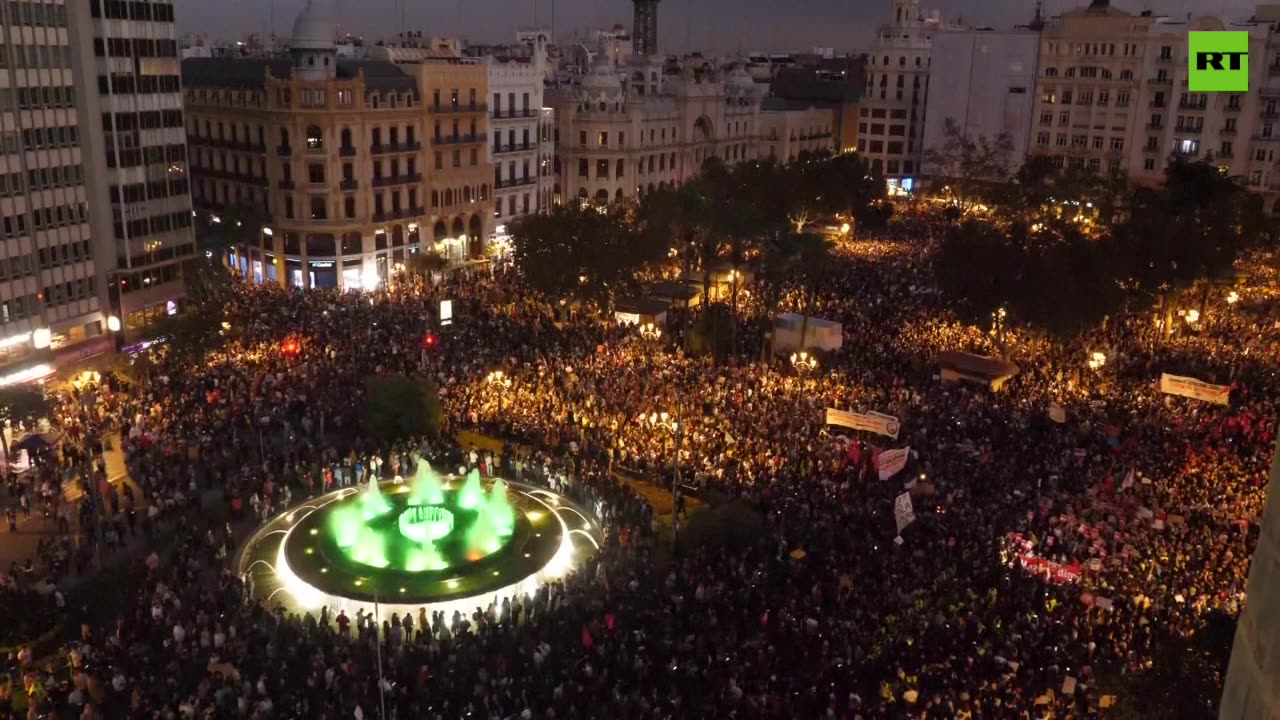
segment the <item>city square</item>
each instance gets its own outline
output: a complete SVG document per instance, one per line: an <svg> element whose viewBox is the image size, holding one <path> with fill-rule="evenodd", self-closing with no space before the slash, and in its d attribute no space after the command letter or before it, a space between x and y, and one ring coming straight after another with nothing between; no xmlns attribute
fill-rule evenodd
<svg viewBox="0 0 1280 720"><path fill-rule="evenodd" d="M1274 6L1138 8L1105 0L1029 5L1018 18L963 0L776 8L746 2L716 27L681 0L529 7L534 26L503 32L482 8L312 0L236 11L163 1L0 2L0 24L19 40L0 51L14 133L0 138L25 169L0 181L6 231L0 291L0 441L5 475L0 536L0 718L673 718L897 720L1269 720L1280 716L1275 610L1280 600L1280 518L1266 490L1280 469L1280 253L1273 121L1280 118L1280 10ZM597 28L596 10L630 22Z"/></svg>

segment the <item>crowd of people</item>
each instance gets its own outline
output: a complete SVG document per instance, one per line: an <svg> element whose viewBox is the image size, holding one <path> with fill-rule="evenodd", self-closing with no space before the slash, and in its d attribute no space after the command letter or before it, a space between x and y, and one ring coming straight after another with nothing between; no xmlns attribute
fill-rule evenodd
<svg viewBox="0 0 1280 720"><path fill-rule="evenodd" d="M512 270L368 294L242 286L226 310L227 341L198 364L158 361L145 375L106 389L75 418L85 427L118 431L147 506L187 519L171 556L150 555L140 570L136 601L112 626L86 626L65 670L48 673L30 659L10 658L14 707L92 717L887 718L1079 718L1104 716L1112 689L1150 668L1166 642L1196 634L1210 613L1236 614L1242 606L1274 442L1279 309L1264 265L1231 303L1209 295L1199 320L1167 333L1147 313L1117 318L1070 342L960 325L930 286L926 246L908 227L882 240L841 243L828 287L806 310L842 324L844 345L811 370L784 361L759 362L763 309L743 300L736 349L720 365L663 342L587 312L567 314L524 291ZM399 618L382 628L333 607L318 615L292 613L285 598L250 598L227 564L235 542L231 529L198 520L209 495L224 498L234 517L254 522L333 486L405 470L416 456L450 469L466 463L563 490L598 511L606 538L599 554L564 580L516 602L477 608L471 616ZM619 472L666 486L677 467L691 492L758 512L765 531L741 547L664 545L651 509ZM443 408L441 434L383 445L361 433L363 383L373 374L420 372L437 379ZM936 358L944 349L1008 355L1021 371L1002 391L940 382ZM826 408L881 412L899 419L898 437L842 433L824 423ZM1161 393L1156 381L1164 371L1234 387L1226 407ZM456 439L465 429L506 442L498 457L465 452ZM909 460L899 473L880 479L880 454L907 447ZM907 492L915 520L900 527L894 501ZM442 298L453 302L453 324L441 328L434 318Z"/></svg>

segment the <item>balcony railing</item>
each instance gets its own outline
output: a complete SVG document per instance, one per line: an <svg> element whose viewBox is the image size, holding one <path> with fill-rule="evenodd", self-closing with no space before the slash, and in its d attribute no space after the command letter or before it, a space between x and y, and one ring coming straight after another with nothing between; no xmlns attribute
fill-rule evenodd
<svg viewBox="0 0 1280 720"><path fill-rule="evenodd" d="M1182 134L1197 134L1201 133L1203 129L1203 125L1193 125L1189 126L1185 125L1175 126L1175 132Z"/></svg>
<svg viewBox="0 0 1280 720"><path fill-rule="evenodd" d="M355 147L351 146L342 146L339 150L339 155L342 157L353 157L356 153Z"/></svg>
<svg viewBox="0 0 1280 720"><path fill-rule="evenodd" d="M537 145L530 143L521 143L519 144L497 145L493 147L494 154L499 154L513 152L521 152L535 150Z"/></svg>
<svg viewBox="0 0 1280 720"><path fill-rule="evenodd" d="M537 176L529 176L529 177L506 179L499 179L495 181L495 188L501 189L506 188L523 186L536 184Z"/></svg>
<svg viewBox="0 0 1280 720"><path fill-rule="evenodd" d="M527 118L536 116L536 111L532 109L523 109L519 110L507 109L505 110L499 109L492 112L491 117L495 119L512 118Z"/></svg>
<svg viewBox="0 0 1280 720"><path fill-rule="evenodd" d="M1233 136L1237 134L1238 130L1234 127L1224 127L1219 129L1218 134L1221 136Z"/></svg>
<svg viewBox="0 0 1280 720"><path fill-rule="evenodd" d="M1148 79L1148 83L1154 85L1172 85L1172 79L1167 77L1163 78L1159 77Z"/></svg>
<svg viewBox="0 0 1280 720"><path fill-rule="evenodd" d="M396 153L415 152L422 149L422 143L415 141L413 142L377 144L371 146L370 150L372 154L381 154Z"/></svg>
<svg viewBox="0 0 1280 720"><path fill-rule="evenodd" d="M344 191L353 191L358 189L358 181L354 179L345 179L340 182L340 189Z"/></svg>
<svg viewBox="0 0 1280 720"><path fill-rule="evenodd" d="M292 150L290 146L284 145L279 145L276 150L278 156L285 157L292 155Z"/></svg>
<svg viewBox="0 0 1280 720"><path fill-rule="evenodd" d="M460 103L456 105L445 105L437 104L432 106L432 112L439 114L487 112L487 105L483 103Z"/></svg>
<svg viewBox="0 0 1280 720"><path fill-rule="evenodd" d="M268 178L245 174L230 170L217 170L205 168L191 168L192 174L200 175L263 187L267 187L269 183Z"/></svg>
<svg viewBox="0 0 1280 720"><path fill-rule="evenodd" d="M245 141L222 139L217 139L206 137L193 135L189 135L188 140L190 144L238 151L262 154L266 154L266 148L265 144L259 143L252 143Z"/></svg>
<svg viewBox="0 0 1280 720"><path fill-rule="evenodd" d="M375 177L372 181L373 187L384 187L402 184L418 183L422 181L423 177L422 173L413 173L394 176Z"/></svg>
<svg viewBox="0 0 1280 720"><path fill-rule="evenodd" d="M376 212L373 215L374 222L382 222L421 216L425 214L425 208L420 206L418 207L386 211L380 213Z"/></svg>
<svg viewBox="0 0 1280 720"><path fill-rule="evenodd" d="M465 134L436 137L434 142L438 145L463 144L468 144L488 141L488 133L477 133L475 134Z"/></svg>
<svg viewBox="0 0 1280 720"><path fill-rule="evenodd" d="M294 180L285 180L281 179L277 184L279 189L284 190L294 190L296 186Z"/></svg>

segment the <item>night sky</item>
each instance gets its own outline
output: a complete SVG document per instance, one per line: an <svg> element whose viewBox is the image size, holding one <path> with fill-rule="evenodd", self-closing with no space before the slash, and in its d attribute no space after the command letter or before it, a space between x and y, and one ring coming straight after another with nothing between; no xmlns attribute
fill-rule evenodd
<svg viewBox="0 0 1280 720"><path fill-rule="evenodd" d="M819 47L832 47L839 51L865 50L876 27L887 19L891 0L662 0L660 7L660 45L665 52L680 52L691 46L712 52L809 50ZM552 0L403 0L405 26L431 35L462 35L471 42L507 42L517 28L535 24L550 25ZM227 40L274 27L277 35L288 36L293 20L307 0L176 0L179 30ZM1002 28L1025 22L1033 16L1034 0L923 0L922 7L939 9L947 19ZM631 3L627 0L555 0L556 32L562 42L589 29L621 23L630 27ZM372 38L386 37L400 30L401 0L337 0L343 29ZM1181 19L1191 9L1235 19L1247 19L1256 3L1245 0L1112 0L1116 6L1133 11L1149 8ZM1046 0L1050 15L1089 0Z"/></svg>

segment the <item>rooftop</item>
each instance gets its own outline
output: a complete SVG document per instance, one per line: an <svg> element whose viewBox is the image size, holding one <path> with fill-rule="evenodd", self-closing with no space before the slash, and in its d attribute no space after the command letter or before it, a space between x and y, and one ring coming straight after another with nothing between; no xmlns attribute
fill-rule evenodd
<svg viewBox="0 0 1280 720"><path fill-rule="evenodd" d="M267 72L277 79L288 79L293 68L292 60L285 55L266 58L258 57L245 58L227 57L195 57L182 60L182 82L185 87L207 87L249 89L264 89ZM337 61L337 80L354 80L362 71L368 88L376 90L412 90L416 88L416 80L392 62L377 60L339 59Z"/></svg>

